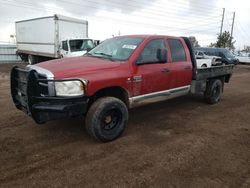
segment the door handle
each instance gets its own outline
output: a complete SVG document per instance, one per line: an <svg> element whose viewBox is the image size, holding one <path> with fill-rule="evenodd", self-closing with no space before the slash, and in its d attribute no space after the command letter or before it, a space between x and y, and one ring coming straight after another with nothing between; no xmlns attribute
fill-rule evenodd
<svg viewBox="0 0 250 188"><path fill-rule="evenodd" d="M190 70L192 68L189 66L185 66L184 69L186 70Z"/></svg>
<svg viewBox="0 0 250 188"><path fill-rule="evenodd" d="M163 73L167 73L171 71L170 70L166 68L164 68L160 71Z"/></svg>

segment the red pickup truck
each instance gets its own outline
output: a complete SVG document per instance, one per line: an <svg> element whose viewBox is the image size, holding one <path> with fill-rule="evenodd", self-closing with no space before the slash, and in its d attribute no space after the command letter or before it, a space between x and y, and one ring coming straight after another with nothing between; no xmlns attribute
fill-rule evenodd
<svg viewBox="0 0 250 188"><path fill-rule="evenodd" d="M191 43L187 38L183 37L160 36L154 35L135 35L131 36L124 36L112 38L105 41L82 57L59 59L28 66L24 69L14 67L11 72L11 92L14 103L18 109L22 110L34 119L36 123L43 123L55 119L78 116L85 116L85 121L86 128L90 135L99 140L105 142L113 140L119 137L125 129L128 119L128 109L138 106L189 94L189 93L202 94L208 103L213 104L218 102L223 91L224 83L228 83L233 71L233 65L219 66L197 69L196 62Z"/></svg>

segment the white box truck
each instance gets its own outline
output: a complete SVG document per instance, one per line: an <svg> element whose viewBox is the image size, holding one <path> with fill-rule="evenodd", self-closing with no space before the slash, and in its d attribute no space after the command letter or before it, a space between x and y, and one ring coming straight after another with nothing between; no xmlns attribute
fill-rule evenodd
<svg viewBox="0 0 250 188"><path fill-rule="evenodd" d="M27 61L31 64L37 63L46 60L56 58L70 57L77 56L81 56L94 47L94 41L88 38L88 21L67 17L59 15L53 15L53 16L37 18L28 20L18 21L15 24L16 28L16 32L17 52L24 61Z"/></svg>

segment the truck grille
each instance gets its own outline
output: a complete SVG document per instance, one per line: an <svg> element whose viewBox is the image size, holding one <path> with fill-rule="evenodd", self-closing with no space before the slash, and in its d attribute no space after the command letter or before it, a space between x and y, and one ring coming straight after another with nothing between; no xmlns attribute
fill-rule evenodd
<svg viewBox="0 0 250 188"><path fill-rule="evenodd" d="M49 94L48 84L47 77L43 75L39 75L36 71L32 70L30 71L14 67L11 72L11 94L16 107L25 112L29 114L30 112L29 108L30 109L35 101L35 98L38 97L48 96Z"/></svg>
<svg viewBox="0 0 250 188"><path fill-rule="evenodd" d="M40 96L47 96L49 95L48 86L48 81L46 80L47 78L46 76L42 75L39 74L38 77L38 90L39 90L38 92Z"/></svg>
<svg viewBox="0 0 250 188"><path fill-rule="evenodd" d="M11 72L11 93L13 100L14 104L15 102L16 107L28 113L28 96L27 92L28 84L28 78L29 72L26 70L21 69L16 67L14 67Z"/></svg>
<svg viewBox="0 0 250 188"><path fill-rule="evenodd" d="M17 68L13 69L11 75L11 91L14 102L18 108L22 108L22 110L27 111L28 109L27 101L28 101L27 93L28 77L28 72L25 70L24 70Z"/></svg>

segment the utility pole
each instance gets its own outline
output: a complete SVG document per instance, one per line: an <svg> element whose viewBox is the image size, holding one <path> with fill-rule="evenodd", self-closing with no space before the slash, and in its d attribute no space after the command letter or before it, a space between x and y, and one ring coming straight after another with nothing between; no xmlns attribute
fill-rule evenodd
<svg viewBox="0 0 250 188"><path fill-rule="evenodd" d="M235 19L235 12L233 12L233 17L231 31L231 39L233 36L234 25Z"/></svg>
<svg viewBox="0 0 250 188"><path fill-rule="evenodd" d="M232 45L233 33L234 28L235 16L235 12L233 12L233 18L232 23L231 34L231 38L230 42Z"/></svg>
<svg viewBox="0 0 250 188"><path fill-rule="evenodd" d="M224 21L225 9L224 7L223 10L222 19L221 23L220 36L221 36L223 28Z"/></svg>

